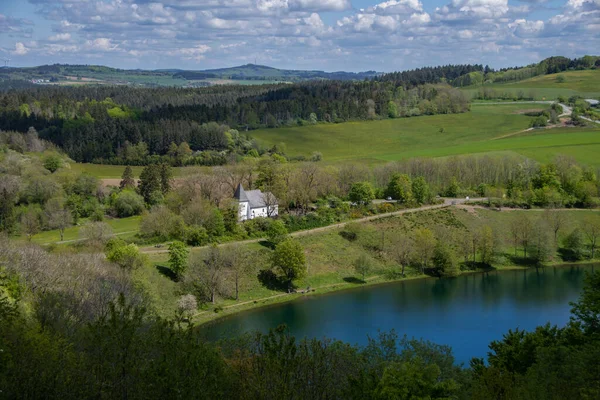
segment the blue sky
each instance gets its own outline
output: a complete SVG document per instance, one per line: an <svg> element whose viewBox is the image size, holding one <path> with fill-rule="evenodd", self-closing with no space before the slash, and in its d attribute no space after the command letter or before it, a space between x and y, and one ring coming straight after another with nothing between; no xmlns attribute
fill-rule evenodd
<svg viewBox="0 0 600 400"><path fill-rule="evenodd" d="M455 63L479 63L499 67L529 64L554 54L572 57L600 53L600 0L243 0L0 0L0 59L10 59L10 66L27 66L56 63L101 64L115 67L152 69L163 68L204 69L258 62L262 64L283 68L359 71L369 70L386 71L404 70L422 66Z"/></svg>

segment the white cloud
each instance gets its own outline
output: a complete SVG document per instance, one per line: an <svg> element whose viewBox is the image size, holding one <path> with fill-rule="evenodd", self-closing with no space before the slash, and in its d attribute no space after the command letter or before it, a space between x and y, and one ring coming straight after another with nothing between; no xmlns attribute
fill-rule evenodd
<svg viewBox="0 0 600 400"><path fill-rule="evenodd" d="M61 33L49 37L48 40L51 41L55 42L64 41L68 41L71 39L71 35L68 33Z"/></svg>
<svg viewBox="0 0 600 400"><path fill-rule="evenodd" d="M17 42L15 45L15 49L12 53L12 54L20 56L25 55L29 52L29 49L21 42Z"/></svg>
<svg viewBox="0 0 600 400"><path fill-rule="evenodd" d="M288 3L289 9L293 11L342 11L350 9L352 6L349 0L289 0Z"/></svg>

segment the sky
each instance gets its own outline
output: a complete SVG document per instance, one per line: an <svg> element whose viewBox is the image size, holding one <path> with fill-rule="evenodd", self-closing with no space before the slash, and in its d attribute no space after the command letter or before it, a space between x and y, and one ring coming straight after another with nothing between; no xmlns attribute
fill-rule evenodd
<svg viewBox="0 0 600 400"><path fill-rule="evenodd" d="M48 64L96 64L122 68L160 69L173 68L198 70L254 63L281 68L355 72L373 70L384 72L410 69L425 66L474 63L487 65L496 68L534 63L553 54L574 57L600 53L600 0L359 0L0 0L0 66L8 58L10 66L30 66Z"/></svg>

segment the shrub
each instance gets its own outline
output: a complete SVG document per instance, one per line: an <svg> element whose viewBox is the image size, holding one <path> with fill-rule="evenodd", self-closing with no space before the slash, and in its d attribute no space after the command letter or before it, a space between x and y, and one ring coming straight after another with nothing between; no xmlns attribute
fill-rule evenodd
<svg viewBox="0 0 600 400"><path fill-rule="evenodd" d="M113 248L107 252L106 256L108 260L115 263L124 268L133 270L143 266L148 263L148 258L146 255L139 252L139 248L134 244L130 244L122 246L117 246Z"/></svg>
<svg viewBox="0 0 600 400"><path fill-rule="evenodd" d="M205 227L193 226L187 228L185 232L185 239L187 244L191 246L201 246L206 245L209 241L209 237Z"/></svg>
<svg viewBox="0 0 600 400"><path fill-rule="evenodd" d="M118 194L117 194L113 201L113 209L116 215L121 218L128 217L141 214L145 207L143 198L139 195L132 191L128 190L125 190Z"/></svg>
<svg viewBox="0 0 600 400"><path fill-rule="evenodd" d="M275 220L271 223L267 233L267 238L271 244L276 245L284 241L287 237L288 231L283 221L279 220Z"/></svg>

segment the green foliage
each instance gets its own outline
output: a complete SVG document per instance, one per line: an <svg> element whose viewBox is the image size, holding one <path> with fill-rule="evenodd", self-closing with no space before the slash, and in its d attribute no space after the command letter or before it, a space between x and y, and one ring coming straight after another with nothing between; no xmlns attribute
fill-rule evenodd
<svg viewBox="0 0 600 400"><path fill-rule="evenodd" d="M185 272L187 268L188 264L189 250L185 244L179 241L173 241L169 246L169 264L171 269L176 277L180 278Z"/></svg>
<svg viewBox="0 0 600 400"><path fill-rule="evenodd" d="M302 246L296 241L292 239L287 239L276 246L272 254L271 259L272 267L280 271L283 277L287 282L289 287L291 287L293 280L303 278L306 274L306 262L304 252Z"/></svg>
<svg viewBox="0 0 600 400"><path fill-rule="evenodd" d="M44 168L53 173L59 169L63 164L62 158L57 154L53 153L51 153L43 158L43 164Z"/></svg>
<svg viewBox="0 0 600 400"><path fill-rule="evenodd" d="M200 226L190 226L186 228L185 235L185 239L187 244L191 246L201 246L206 245L209 241L209 236L205 228Z"/></svg>
<svg viewBox="0 0 600 400"><path fill-rule="evenodd" d="M581 328L585 334L595 339L600 339L600 272L595 272L586 276L583 292L577 302L571 304L572 323Z"/></svg>
<svg viewBox="0 0 600 400"><path fill-rule="evenodd" d="M584 243L584 238L583 234L579 228L575 228L564 240L564 247L569 253L566 259L571 259L575 261L583 259L585 246Z"/></svg>
<svg viewBox="0 0 600 400"><path fill-rule="evenodd" d="M393 174L386 190L386 195L402 203L408 203L412 202L413 198L412 188L412 184L411 180L409 176L405 174Z"/></svg>
<svg viewBox="0 0 600 400"><path fill-rule="evenodd" d="M113 197L112 202L112 207L116 215L121 218L137 215L141 214L145 209L144 204L144 199L140 196L134 192L129 190L124 190Z"/></svg>
<svg viewBox="0 0 600 400"><path fill-rule="evenodd" d="M412 185L412 193L417 204L426 204L431 202L431 192L429 186L423 177L419 176L413 180Z"/></svg>
<svg viewBox="0 0 600 400"><path fill-rule="evenodd" d="M147 255L140 253L139 248L134 244L120 245L110 244L110 249L105 253L108 260L117 264L122 267L130 270L134 270L144 266L149 262Z"/></svg>
<svg viewBox="0 0 600 400"><path fill-rule="evenodd" d="M208 217L204 223L204 226L209 236L213 238L219 237L224 235L226 230L225 229L225 225L223 216L220 210L214 207L209 213Z"/></svg>
<svg viewBox="0 0 600 400"><path fill-rule="evenodd" d="M124 170L122 175L120 184L119 185L120 189L134 189L136 185L132 170L130 166L126 166L125 170Z"/></svg>
<svg viewBox="0 0 600 400"><path fill-rule="evenodd" d="M437 274L441 276L456 276L460 274L457 264L455 256L452 250L448 245L441 241L438 241L435 247L433 254L433 267Z"/></svg>
<svg viewBox="0 0 600 400"><path fill-rule="evenodd" d="M157 194L162 194L161 175L161 167L156 164L152 164L145 167L142 171L140 175L138 189L139 194L141 195L146 203L151 205L158 204L158 198Z"/></svg>
<svg viewBox="0 0 600 400"><path fill-rule="evenodd" d="M390 400L413 400L417 399L444 400L453 398L458 392L459 386L453 379L442 379L442 374L440 368L435 364L431 364L427 365L420 357L409 361L400 363L392 363L385 368L382 376L375 390L373 399Z"/></svg>
<svg viewBox="0 0 600 400"><path fill-rule="evenodd" d="M275 246L287 239L288 232L286 227L283 221L279 220L274 220L270 225L267 232L267 238L271 244Z"/></svg>
<svg viewBox="0 0 600 400"><path fill-rule="evenodd" d="M444 193L444 196L448 197L455 198L459 196L460 188L457 178L453 176L449 184Z"/></svg>
<svg viewBox="0 0 600 400"><path fill-rule="evenodd" d="M5 187L0 194L0 231L7 232L11 232L14 228L16 224L15 207L15 201L14 197L10 195Z"/></svg>
<svg viewBox="0 0 600 400"><path fill-rule="evenodd" d="M362 205L370 204L370 203L375 197L371 184L367 182L360 182L352 184L348 197L350 201L357 204Z"/></svg>

